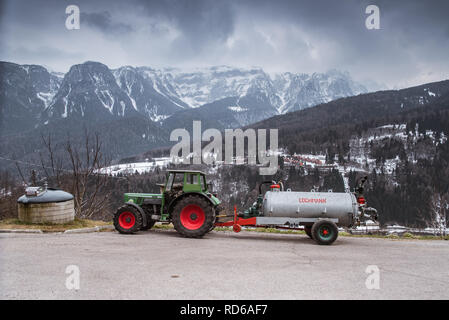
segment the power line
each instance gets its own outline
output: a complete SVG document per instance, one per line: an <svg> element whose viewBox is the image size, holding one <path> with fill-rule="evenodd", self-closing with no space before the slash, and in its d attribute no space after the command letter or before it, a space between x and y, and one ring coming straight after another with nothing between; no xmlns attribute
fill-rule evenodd
<svg viewBox="0 0 449 320"><path fill-rule="evenodd" d="M2 160L11 161L17 163L18 163L29 166L33 166L37 167L42 168L59 171L70 172L68 173L73 173L73 170L63 169L62 168L56 169L52 167L45 166L42 164L37 164L29 162L25 162L25 161L11 159L0 156L1 161ZM118 177L111 175L106 174L108 173L92 173L95 175L103 175L111 178L120 179L127 179L127 177Z"/></svg>

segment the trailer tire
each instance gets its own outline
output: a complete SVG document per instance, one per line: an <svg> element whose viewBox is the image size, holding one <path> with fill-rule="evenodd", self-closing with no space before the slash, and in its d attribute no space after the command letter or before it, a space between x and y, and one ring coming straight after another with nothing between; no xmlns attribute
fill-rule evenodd
<svg viewBox="0 0 449 320"><path fill-rule="evenodd" d="M319 220L313 224L311 231L312 237L319 245L329 245L333 243L337 239L338 235L338 227L334 222L326 220Z"/></svg>
<svg viewBox="0 0 449 320"><path fill-rule="evenodd" d="M312 227L310 226L304 226L304 230L307 235L308 236L312 239L313 239L312 234Z"/></svg>
<svg viewBox="0 0 449 320"><path fill-rule="evenodd" d="M124 205L118 209L114 215L113 221L115 229L120 233L125 234L131 234L137 232L141 229L142 225L142 217L139 211L134 207L130 205Z"/></svg>
<svg viewBox="0 0 449 320"><path fill-rule="evenodd" d="M175 204L172 216L172 222L176 231L185 237L194 238L198 238L209 232L214 226L215 219L216 217L214 209L209 201L208 201L201 196L195 195L191 195L185 197Z"/></svg>

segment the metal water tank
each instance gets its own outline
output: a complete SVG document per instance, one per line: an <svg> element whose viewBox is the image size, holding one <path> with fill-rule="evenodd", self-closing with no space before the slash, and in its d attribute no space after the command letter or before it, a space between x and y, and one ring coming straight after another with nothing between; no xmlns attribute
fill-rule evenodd
<svg viewBox="0 0 449 320"><path fill-rule="evenodd" d="M358 205L355 196L351 193L315 192L268 191L265 194L263 202L263 213L265 217L286 217L309 218L339 218L338 225L345 226L352 224L353 218L357 216L358 212Z"/></svg>
<svg viewBox="0 0 449 320"><path fill-rule="evenodd" d="M51 223L60 224L69 222L74 220L75 215L73 195L61 190L51 188L33 187L26 188L26 193L17 200L18 204L18 216L19 220L30 223Z"/></svg>

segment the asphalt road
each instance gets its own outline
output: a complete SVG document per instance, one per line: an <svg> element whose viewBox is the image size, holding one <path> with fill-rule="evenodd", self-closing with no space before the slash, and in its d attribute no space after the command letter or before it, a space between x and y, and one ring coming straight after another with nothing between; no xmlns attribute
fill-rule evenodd
<svg viewBox="0 0 449 320"><path fill-rule="evenodd" d="M202 239L183 239L172 230L153 230L133 235L121 235L115 232L107 232L83 234L0 234L0 299L223 299L449 299L449 241L402 240L341 237L331 246L318 246L305 235L287 235L244 232L239 234L219 232L212 232ZM76 275L71 268L66 275L66 267L75 264L79 269L79 289L67 289L66 282L70 276L69 284L76 285L73 280ZM375 265L379 270L379 289L367 289L366 282L376 287L376 273L365 273L369 265Z"/></svg>

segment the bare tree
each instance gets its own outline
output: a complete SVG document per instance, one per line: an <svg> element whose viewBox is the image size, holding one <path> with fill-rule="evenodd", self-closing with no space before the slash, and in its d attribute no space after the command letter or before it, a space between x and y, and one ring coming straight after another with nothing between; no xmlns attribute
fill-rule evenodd
<svg viewBox="0 0 449 320"><path fill-rule="evenodd" d="M434 233L442 236L446 236L447 222L448 224L447 218L447 214L449 207L449 200L448 194L443 195L439 193L434 193L431 199L431 219L428 226L434 229Z"/></svg>
<svg viewBox="0 0 449 320"><path fill-rule="evenodd" d="M39 153L41 165L41 167L48 181L51 179L54 179L57 187L60 188L62 187L61 176L64 172L63 165L63 160L62 156L57 156L54 150L55 146L53 145L51 133L46 138L42 133L41 137L47 151L48 158L46 163L42 154L43 153Z"/></svg>
<svg viewBox="0 0 449 320"><path fill-rule="evenodd" d="M103 191L108 179L107 175L101 173L101 169L108 165L101 150L102 146L98 133L96 133L92 136L85 130L83 145L78 148L68 138L66 148L70 160L72 181L72 192L74 196L76 216L82 218L89 218L105 209L108 203L109 193Z"/></svg>
<svg viewBox="0 0 449 320"><path fill-rule="evenodd" d="M7 218L17 217L17 199L23 192L23 186L19 184L16 180L10 173L6 171L0 170L0 219Z"/></svg>

